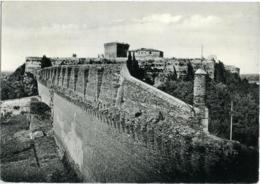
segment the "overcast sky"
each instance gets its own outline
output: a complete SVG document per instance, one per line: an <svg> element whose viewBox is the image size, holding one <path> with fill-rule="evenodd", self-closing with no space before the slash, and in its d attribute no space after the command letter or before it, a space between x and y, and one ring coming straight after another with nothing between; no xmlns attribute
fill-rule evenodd
<svg viewBox="0 0 260 184"><path fill-rule="evenodd" d="M94 57L104 52L103 45L106 42L115 41L126 42L130 44L130 49L145 47L163 50L165 57L200 57L200 48L202 43L204 46L204 56L215 55L226 64L236 65L241 68L241 73L259 73L260 49L260 3L201 3L179 2L3 2L2 43L2 70L13 70L25 61L25 56L42 56L44 53L48 56L71 56L74 52L80 57Z"/></svg>

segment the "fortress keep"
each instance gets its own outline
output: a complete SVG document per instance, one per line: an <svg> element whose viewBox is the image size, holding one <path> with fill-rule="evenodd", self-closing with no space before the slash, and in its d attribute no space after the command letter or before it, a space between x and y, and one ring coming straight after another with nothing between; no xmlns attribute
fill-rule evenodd
<svg viewBox="0 0 260 184"><path fill-rule="evenodd" d="M129 44L125 43L114 42L104 43L104 48L105 58L108 59L125 58L127 57L128 50L129 48Z"/></svg>

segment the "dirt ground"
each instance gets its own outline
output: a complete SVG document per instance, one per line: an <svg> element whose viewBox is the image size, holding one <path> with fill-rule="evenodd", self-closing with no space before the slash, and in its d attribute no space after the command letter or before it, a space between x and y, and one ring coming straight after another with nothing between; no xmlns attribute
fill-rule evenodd
<svg viewBox="0 0 260 184"><path fill-rule="evenodd" d="M60 154L53 135L52 128L51 112L47 105L37 101L31 103L29 112L23 112L17 115L11 114L1 117L0 126L1 130L0 151L0 162L1 180L9 182L80 182L76 174L64 158Z"/></svg>

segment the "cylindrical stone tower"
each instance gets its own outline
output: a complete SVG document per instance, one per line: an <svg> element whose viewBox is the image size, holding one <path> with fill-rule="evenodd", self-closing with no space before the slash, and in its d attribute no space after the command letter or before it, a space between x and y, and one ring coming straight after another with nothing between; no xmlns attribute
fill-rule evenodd
<svg viewBox="0 0 260 184"><path fill-rule="evenodd" d="M207 74L203 69L199 69L195 72L194 87L194 98L193 105L199 109L199 111L198 115L200 119L201 124L204 132L208 133L208 122L209 120L208 109L206 106L206 74Z"/></svg>
<svg viewBox="0 0 260 184"><path fill-rule="evenodd" d="M206 74L207 74L203 69L199 69L195 72L194 87L194 98L193 103L194 101L194 106L199 107L204 107L206 106L205 102L206 98Z"/></svg>

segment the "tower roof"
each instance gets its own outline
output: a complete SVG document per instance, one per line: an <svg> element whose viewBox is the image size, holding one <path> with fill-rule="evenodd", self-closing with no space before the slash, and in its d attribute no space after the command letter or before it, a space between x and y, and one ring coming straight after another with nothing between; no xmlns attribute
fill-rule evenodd
<svg viewBox="0 0 260 184"><path fill-rule="evenodd" d="M204 71L206 70L204 70L200 68L201 69L199 69L194 73L197 74L201 75L205 75L208 74Z"/></svg>

